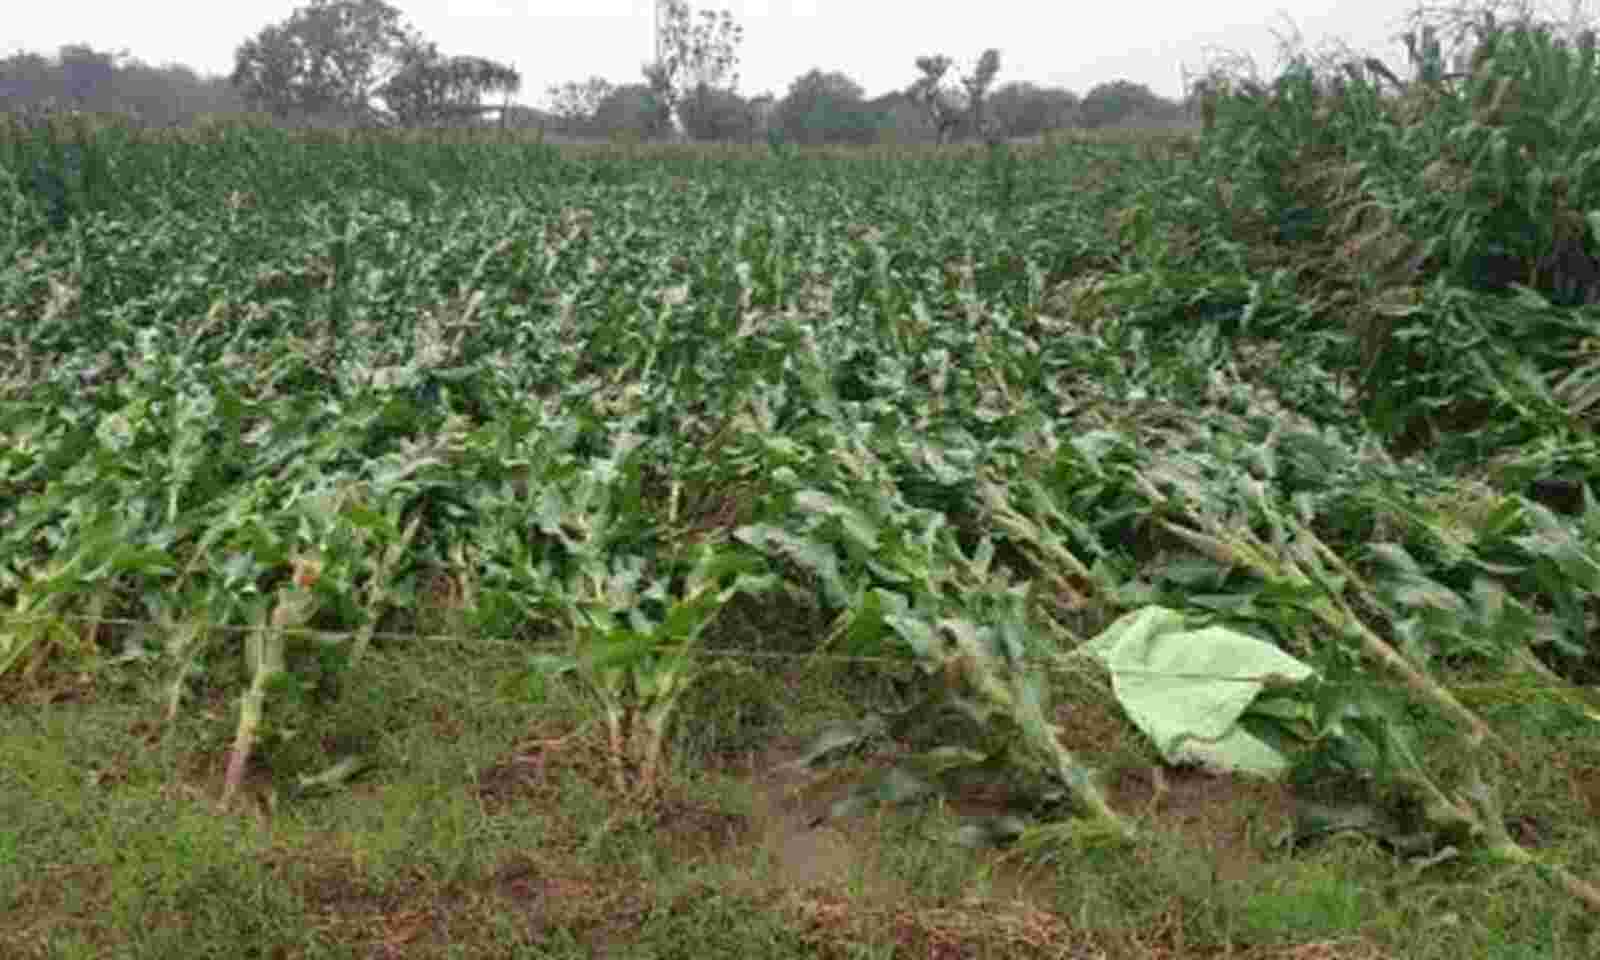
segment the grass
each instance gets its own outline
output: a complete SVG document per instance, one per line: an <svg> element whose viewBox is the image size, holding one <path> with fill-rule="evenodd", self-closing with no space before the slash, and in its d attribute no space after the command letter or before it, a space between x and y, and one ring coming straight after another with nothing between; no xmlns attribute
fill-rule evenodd
<svg viewBox="0 0 1600 960"><path fill-rule="evenodd" d="M1368 839L1347 838L1292 851L1273 843L1294 814L1288 789L1168 770L1165 794L1157 799L1133 748L1116 787L1124 809L1147 809L1151 833L1131 849L1064 840L1031 853L968 850L947 838L981 800L936 802L806 829L803 821L848 781L779 768L802 745L800 736L773 738L770 730L805 732L850 711L860 684L801 666L711 675L676 750L670 788L649 808L619 803L610 784L595 711L571 685L548 685L529 697L524 656L474 645L478 668L445 687L431 679L454 669L461 651L444 645L375 655L359 693L340 701L328 729L369 732L372 770L342 791L293 797L294 776L333 761L343 745L320 742L266 754L248 784L249 802L229 817L213 809L223 745L201 711L157 741L149 701L132 692L54 705L6 705L2 719L4 852L0 860L0 952L16 957L729 956L912 956L1215 956L1308 957L1587 956L1600 941L1596 919L1555 898L1535 875L1464 858L1420 874ZM1528 720L1517 809L1531 811L1540 849L1560 848L1568 859L1600 861L1592 824L1600 751L1592 736L1564 740ZM1106 709L1080 689L1063 711Z"/></svg>

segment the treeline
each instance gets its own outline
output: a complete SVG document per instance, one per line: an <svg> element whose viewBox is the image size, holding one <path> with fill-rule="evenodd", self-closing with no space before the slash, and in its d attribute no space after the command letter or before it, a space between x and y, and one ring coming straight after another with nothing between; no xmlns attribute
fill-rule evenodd
<svg viewBox="0 0 1600 960"><path fill-rule="evenodd" d="M869 97L863 87L844 72L814 69L793 80L781 98L770 94L747 98L726 89L705 88L690 91L677 105L683 135L697 141L781 140L801 145L899 143L973 140L989 137L1026 140L1056 130L1130 127L1175 128L1188 122L1183 104L1159 96L1142 84L1123 81L1100 84L1081 96L1067 89L1017 82L1002 84L983 95L981 112L972 110L970 102L944 97L932 104L914 88ZM614 86L598 77L551 88L549 110L522 110L513 115L513 122L523 126L538 125L558 135L590 139L659 139L672 135L671 119L654 90L644 82Z"/></svg>
<svg viewBox="0 0 1600 960"><path fill-rule="evenodd" d="M906 87L874 98L846 73L815 68L794 79L782 94L744 95L737 88L742 29L728 11L691 11L683 0L669 2L660 37L665 56L644 66L640 80L616 85L600 76L552 87L540 108L511 103L523 81L515 67L476 56L447 55L406 23L401 10L383 0L310 0L281 21L266 25L236 47L229 77L203 77L184 66L151 67L123 53L103 52L84 45L62 46L54 57L22 52L0 62L0 108L11 114L70 111L119 116L146 126L177 126L247 114L281 126L392 127L511 125L575 139L782 142L804 145L943 142L1035 138L1054 130L1181 126L1188 118L1182 104L1160 97L1144 85L1122 80L1098 85L1081 96L1069 90L1003 80L1000 50L987 48L967 70L943 54L917 57L908 67Z"/></svg>
<svg viewBox="0 0 1600 960"><path fill-rule="evenodd" d="M151 66L122 53L103 52L84 45L62 46L53 57L27 51L0 59L0 110L16 114L77 110L91 113L120 115L142 124L157 126L186 126L205 116L237 114L247 109L243 99L226 78L202 76L184 65Z"/></svg>

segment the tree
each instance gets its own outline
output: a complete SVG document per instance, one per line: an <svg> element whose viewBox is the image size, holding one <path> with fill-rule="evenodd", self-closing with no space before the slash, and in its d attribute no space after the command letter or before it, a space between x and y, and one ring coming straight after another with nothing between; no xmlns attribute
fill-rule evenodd
<svg viewBox="0 0 1600 960"><path fill-rule="evenodd" d="M564 84L552 86L546 89L551 111L562 123L568 133L583 134L593 123L600 107L615 90L614 85L602 77L592 76L583 81L570 81Z"/></svg>
<svg viewBox="0 0 1600 960"><path fill-rule="evenodd" d="M749 132L749 137L751 142L771 135L776 125L775 120L779 103L778 98L768 91L747 100L746 105L750 115L751 126Z"/></svg>
<svg viewBox="0 0 1600 960"><path fill-rule="evenodd" d="M136 122L166 126L188 123L205 114L242 112L245 106L225 78L202 77L183 65L149 66L122 52L99 51L84 45L62 46L54 59L31 53L20 53L0 59L0 109L20 114L35 110L71 108L96 112L117 112Z"/></svg>
<svg viewBox="0 0 1600 960"><path fill-rule="evenodd" d="M865 105L879 120L878 140L906 144L930 142L936 138L936 129L929 123L926 110L921 102L905 90L895 90L868 100Z"/></svg>
<svg viewBox="0 0 1600 960"><path fill-rule="evenodd" d="M114 54L98 52L86 45L67 45L59 48L58 56L65 95L72 104L83 109L109 109L114 90L117 68Z"/></svg>
<svg viewBox="0 0 1600 960"><path fill-rule="evenodd" d="M264 110L280 120L314 118L360 123L390 121L429 124L447 116L481 112L479 101L486 92L517 90L521 79L511 67L474 57L445 57L403 22L400 11L383 0L312 0L281 23L269 25L237 47L231 82L253 109Z"/></svg>
<svg viewBox="0 0 1600 960"><path fill-rule="evenodd" d="M777 105L774 123L788 141L808 145L845 143L860 144L875 142L882 124L880 115L866 104L862 87L845 74L814 69L792 81L785 98Z"/></svg>
<svg viewBox="0 0 1600 960"><path fill-rule="evenodd" d="M997 89L987 98L986 109L994 126L1006 138L1025 138L1037 136L1046 131L1070 126L1075 119L1079 101L1076 95L1068 90L1042 87L1027 83L1011 83Z"/></svg>
<svg viewBox="0 0 1600 960"><path fill-rule="evenodd" d="M751 105L736 93L730 90L706 87L698 87L678 108L683 129L692 140L706 141L748 140L752 134L755 121Z"/></svg>
<svg viewBox="0 0 1600 960"><path fill-rule="evenodd" d="M937 142L943 144L961 121L966 111L960 95L946 86L944 80L953 62L947 55L933 55L916 58L915 64L921 74L908 90L908 95L922 106L936 133Z"/></svg>
<svg viewBox="0 0 1600 960"><path fill-rule="evenodd" d="M627 136L647 139L663 135L669 129L666 110L651 88L644 84L627 84L616 87L597 107L592 122L593 131L609 136Z"/></svg>
<svg viewBox="0 0 1600 960"><path fill-rule="evenodd" d="M972 130L979 135L987 135L989 131L985 128L983 112L986 97L1000 68L1000 54L997 49L991 48L984 51L977 62L974 72L961 78L961 85L967 96L971 118Z"/></svg>
<svg viewBox="0 0 1600 960"><path fill-rule="evenodd" d="M135 59L119 64L114 82L116 110L142 123L160 126L176 126L192 124L203 116L236 115L245 112L245 105L224 77L202 77L189 68L173 64L154 68Z"/></svg>
<svg viewBox="0 0 1600 960"><path fill-rule="evenodd" d="M1123 80L1100 84L1090 89L1079 106L1084 127L1092 128L1116 125L1143 117L1155 119L1175 109L1174 105L1157 95L1146 85Z"/></svg>
<svg viewBox="0 0 1600 960"><path fill-rule="evenodd" d="M407 50L417 42L396 8L380 0L311 0L310 5L296 9L285 22L268 26L236 48L234 69L231 79L249 104L278 118L335 115L357 121L372 121L378 112L372 101L380 87L400 69Z"/></svg>
<svg viewBox="0 0 1600 960"><path fill-rule="evenodd" d="M702 101L696 107L703 112L718 92L731 92L737 88L738 47L743 38L743 28L729 11L700 10L696 23L685 0L668 0L659 30L660 58L644 66L643 73L647 84L665 111L672 129L678 128L680 120L679 108L690 96Z"/></svg>
<svg viewBox="0 0 1600 960"><path fill-rule="evenodd" d="M466 56L445 57L432 43L412 47L405 51L400 70L378 90L392 118L403 127L427 126L481 116L484 110L482 99L489 93L513 94L520 89L521 79L516 69L482 58Z"/></svg>

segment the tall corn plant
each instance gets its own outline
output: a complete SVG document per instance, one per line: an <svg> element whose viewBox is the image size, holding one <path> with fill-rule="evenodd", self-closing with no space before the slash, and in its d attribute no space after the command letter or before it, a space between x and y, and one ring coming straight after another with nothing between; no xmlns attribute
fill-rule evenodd
<svg viewBox="0 0 1600 960"><path fill-rule="evenodd" d="M1600 81L1592 30L1568 38L1553 26L1524 18L1504 24L1487 14L1474 24L1475 46L1465 76L1445 74L1436 37L1426 28L1410 36L1415 77L1407 82L1373 58L1318 68L1302 58L1268 86L1233 83L1216 99L1205 162L1230 182L1240 205L1255 208L1281 244L1301 252L1314 278L1350 288L1357 296L1354 310L1343 311L1359 344L1365 403L1381 430L1394 436L1424 416L1419 398L1466 411L1484 399L1473 369L1439 344L1470 342L1482 333L1453 313L1441 313L1443 287L1502 294L1519 284L1558 304L1584 304L1600 298L1600 253L1587 212L1595 206L1600 177L1591 147L1600 133Z"/></svg>
<svg viewBox="0 0 1600 960"><path fill-rule="evenodd" d="M759 557L715 534L675 544L665 536L675 520L670 510L660 516L644 490L646 455L639 436L618 428L609 451L599 457L581 457L570 448L575 436L530 445L537 456L522 492L506 490L485 500L485 527L473 553L485 570L483 593L488 605L520 607L523 618L564 636L565 653L536 655L532 662L545 676L575 675L602 708L617 791L650 795L660 784L676 708L701 671L702 643L724 606L738 594L758 594L772 585Z"/></svg>

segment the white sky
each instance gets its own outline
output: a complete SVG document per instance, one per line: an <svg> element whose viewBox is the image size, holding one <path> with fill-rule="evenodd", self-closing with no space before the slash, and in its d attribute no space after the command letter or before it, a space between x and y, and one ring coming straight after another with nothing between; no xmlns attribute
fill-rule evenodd
<svg viewBox="0 0 1600 960"><path fill-rule="evenodd" d="M1403 70L1404 50L1394 39L1413 0L1125 0L1084 4L1049 0L706 0L694 6L730 9L746 29L741 54L741 92L783 94L792 78L814 67L845 72L875 96L910 84L915 56L943 52L968 69L984 47L998 47L1003 55L999 83L1021 80L1069 88L1081 95L1097 83L1123 79L1144 83L1169 98L1180 94L1180 65L1199 68L1211 47L1246 52L1269 77L1277 61L1277 35L1295 28L1313 50L1328 40L1342 40ZM614 82L633 82L652 51L652 0L391 0L414 28L449 54L471 54L510 63L523 74L522 103L542 104L549 85L598 74ZM62 44L85 43L100 51L125 51L150 64L182 63L204 73L226 74L236 45L266 25L284 20L304 0L146 0L137 4L99 0L52 0L28 5L25 16L8 17L1 54L21 50L53 55Z"/></svg>

